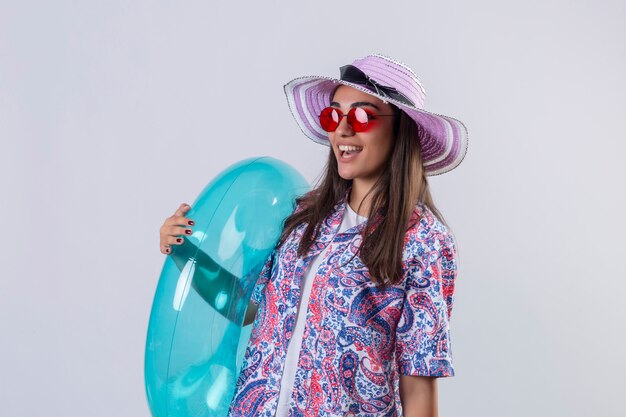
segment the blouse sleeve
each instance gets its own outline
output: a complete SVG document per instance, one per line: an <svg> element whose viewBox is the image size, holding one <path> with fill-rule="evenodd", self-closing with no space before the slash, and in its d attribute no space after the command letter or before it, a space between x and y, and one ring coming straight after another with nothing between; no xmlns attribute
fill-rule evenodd
<svg viewBox="0 0 626 417"><path fill-rule="evenodd" d="M273 264L275 260L278 249L279 248L275 247L265 262L260 273L252 294L251 299L252 302L259 306L261 302L264 288L269 281L272 274ZM303 208L302 203L295 205L292 215L302 210ZM312 190L308 192L305 194L307 195L311 193L315 190Z"/></svg>
<svg viewBox="0 0 626 417"><path fill-rule="evenodd" d="M396 359L399 373L403 375L444 377L454 376L453 360L450 342L450 318L453 304L454 288L457 271L457 250L454 236L445 232L432 239L431 244L421 241L412 243L417 249L412 251L420 254L411 255L408 261L408 267L406 281L406 294L401 317L396 330Z"/></svg>

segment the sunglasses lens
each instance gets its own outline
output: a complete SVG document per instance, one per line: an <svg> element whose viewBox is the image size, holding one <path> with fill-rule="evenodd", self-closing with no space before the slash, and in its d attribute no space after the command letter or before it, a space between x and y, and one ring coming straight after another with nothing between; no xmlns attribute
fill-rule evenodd
<svg viewBox="0 0 626 417"><path fill-rule="evenodd" d="M369 119L367 112L363 108L357 107L350 110L348 114L348 121L352 127L355 132L363 132L367 128Z"/></svg>
<svg viewBox="0 0 626 417"><path fill-rule="evenodd" d="M332 132L336 129L339 123L340 119L340 112L336 109L331 107L327 107L321 111L319 118L321 126L325 131Z"/></svg>

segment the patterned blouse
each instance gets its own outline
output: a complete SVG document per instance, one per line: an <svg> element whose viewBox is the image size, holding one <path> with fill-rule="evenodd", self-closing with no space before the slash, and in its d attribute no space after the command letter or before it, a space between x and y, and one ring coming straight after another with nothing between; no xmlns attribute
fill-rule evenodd
<svg viewBox="0 0 626 417"><path fill-rule="evenodd" d="M381 289L371 279L367 268L355 253L361 242L366 221L337 234L348 203L349 189L342 201L336 205L322 223L319 234L304 258L297 257L297 248L306 225L299 225L282 245L274 250L265 263L251 300L259 305L230 408L228 417L274 417L280 391L280 384L288 346L294 327L300 295L302 277L311 261L328 245L331 245L313 280L291 400L290 416L402 417L399 393L399 375L454 377L449 327L457 267L457 250L454 236L423 203L416 204L405 238L402 265L405 279L398 284ZM379 212L375 220L382 220Z"/></svg>

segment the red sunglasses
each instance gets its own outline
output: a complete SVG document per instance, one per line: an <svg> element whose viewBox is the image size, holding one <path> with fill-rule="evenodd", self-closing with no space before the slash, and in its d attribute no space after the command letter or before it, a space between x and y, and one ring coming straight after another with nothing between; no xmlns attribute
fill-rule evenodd
<svg viewBox="0 0 626 417"><path fill-rule="evenodd" d="M363 132L367 130L369 121L375 119L380 116L394 116L392 115L374 115L369 113L364 109L360 107L355 107L350 109L347 115L347 122L352 128L354 132ZM325 107L320 113L319 118L321 126L326 132L334 132L340 123L342 117L346 116L339 109L332 107Z"/></svg>

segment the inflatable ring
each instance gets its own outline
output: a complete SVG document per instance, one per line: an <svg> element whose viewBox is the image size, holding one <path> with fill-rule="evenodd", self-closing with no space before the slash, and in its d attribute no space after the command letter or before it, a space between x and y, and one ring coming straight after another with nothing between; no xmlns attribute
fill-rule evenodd
<svg viewBox="0 0 626 417"><path fill-rule="evenodd" d="M310 187L302 175L288 164L269 157L258 157L241 161L227 168L206 186L197 198L187 216L195 220L194 233L185 239L183 245L173 245L172 253L166 258L157 286L149 321L145 354L145 377L146 393L151 412L154 417L226 416L233 396L236 382L251 331L251 326L242 327L244 316L261 268L273 249L281 233L284 219L293 212L296 197L307 192Z"/></svg>

